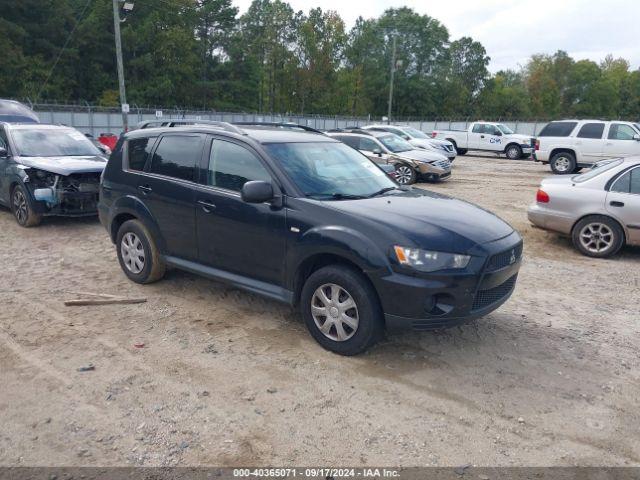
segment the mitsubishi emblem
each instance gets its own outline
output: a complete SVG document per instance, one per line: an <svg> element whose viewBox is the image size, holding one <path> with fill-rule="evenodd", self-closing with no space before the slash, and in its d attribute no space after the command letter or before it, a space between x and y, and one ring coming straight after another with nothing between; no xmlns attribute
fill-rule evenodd
<svg viewBox="0 0 640 480"><path fill-rule="evenodd" d="M516 261L516 259L515 250L512 250L510 260L510 264L514 264Z"/></svg>

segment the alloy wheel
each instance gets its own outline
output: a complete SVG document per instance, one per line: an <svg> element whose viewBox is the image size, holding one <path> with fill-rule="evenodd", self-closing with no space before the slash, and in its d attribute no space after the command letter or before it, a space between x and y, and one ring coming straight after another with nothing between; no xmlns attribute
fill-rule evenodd
<svg viewBox="0 0 640 480"><path fill-rule="evenodd" d="M26 224L28 217L28 208L27 201L24 194L20 188L16 188L13 195L13 199L14 213L18 222L22 225Z"/></svg>
<svg viewBox="0 0 640 480"><path fill-rule="evenodd" d="M359 322L359 318L357 306L352 296L343 288L337 284L329 283L318 287L311 298L311 313L316 326L326 337L334 341L342 342L350 339L356 333Z"/></svg>
<svg viewBox="0 0 640 480"><path fill-rule="evenodd" d="M558 172L564 172L562 173L569 171L570 166L571 162L570 161L567 157L561 156L556 159L554 163L555 167Z"/></svg>
<svg viewBox="0 0 640 480"><path fill-rule="evenodd" d="M507 157L510 159L518 159L520 155L519 149L516 147L510 147L507 152Z"/></svg>
<svg viewBox="0 0 640 480"><path fill-rule="evenodd" d="M128 270L134 274L138 274L141 273L145 265L145 254L143 245L138 236L132 232L128 232L123 237L121 243L121 253L123 262Z"/></svg>
<svg viewBox="0 0 640 480"><path fill-rule="evenodd" d="M589 223L580 231L579 240L585 249L593 253L601 253L611 248L614 242L614 233L608 226L602 223Z"/></svg>
<svg viewBox="0 0 640 480"><path fill-rule="evenodd" d="M400 185L405 185L409 183L412 177L412 170L407 166L402 165L402 166L397 167L396 172L396 180Z"/></svg>

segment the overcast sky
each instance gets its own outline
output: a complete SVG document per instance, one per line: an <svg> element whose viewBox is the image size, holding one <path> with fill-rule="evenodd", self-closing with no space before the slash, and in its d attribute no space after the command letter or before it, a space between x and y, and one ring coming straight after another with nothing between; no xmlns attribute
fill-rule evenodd
<svg viewBox="0 0 640 480"><path fill-rule="evenodd" d="M490 70L494 72L501 69L514 68L524 64L530 55L536 53L553 53L559 49L567 50L575 59L589 59L599 62L609 53L630 60L633 69L640 67L640 0L288 0L294 9L305 11L318 6L325 10L336 10L350 28L360 14L366 18L376 17L389 7L409 6L421 14L427 14L441 21L449 30L452 40L464 36L470 36L484 45L491 59ZM252 0L233 0L244 14Z"/></svg>

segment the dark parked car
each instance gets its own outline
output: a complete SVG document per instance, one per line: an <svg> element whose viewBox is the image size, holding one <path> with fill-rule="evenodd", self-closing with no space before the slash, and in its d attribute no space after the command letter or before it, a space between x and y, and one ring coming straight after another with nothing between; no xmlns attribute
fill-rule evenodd
<svg viewBox="0 0 640 480"><path fill-rule="evenodd" d="M311 335L325 348L346 356L362 352L380 337L385 326L424 330L449 326L488 314L506 301L514 290L522 253L522 238L513 228L493 214L461 200L396 184L374 163L354 149L325 135L279 129L251 128L222 124L138 130L124 134L110 157L101 185L99 216L114 243L123 273L137 283L151 283L163 277L167 265L190 271L299 307Z"/></svg>
<svg viewBox="0 0 640 480"><path fill-rule="evenodd" d="M10 208L19 224L25 227L37 226L41 221L43 216L79 216L96 215L100 175L106 165L106 159L96 147L80 132L72 128L58 125L0 123L0 204Z"/></svg>
<svg viewBox="0 0 640 480"><path fill-rule="evenodd" d="M0 99L0 122L19 123L39 123L39 118L29 107L19 102L11 100Z"/></svg>

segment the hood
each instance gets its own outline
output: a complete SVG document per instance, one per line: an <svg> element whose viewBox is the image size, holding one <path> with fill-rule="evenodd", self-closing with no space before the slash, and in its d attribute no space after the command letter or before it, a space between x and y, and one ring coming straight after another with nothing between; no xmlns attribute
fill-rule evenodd
<svg viewBox="0 0 640 480"><path fill-rule="evenodd" d="M393 157L394 156L400 159L404 159L408 160L431 163L444 160L448 160L446 156L431 150L425 150L413 149L415 150L404 151L406 152L393 153Z"/></svg>
<svg viewBox="0 0 640 480"><path fill-rule="evenodd" d="M103 156L61 156L59 157L20 157L18 161L25 166L42 170L60 175L67 176L76 173L99 173L103 171L108 161Z"/></svg>
<svg viewBox="0 0 640 480"><path fill-rule="evenodd" d="M529 136L520 134L509 134L511 135L506 135L510 138L523 141L523 143L530 144L533 136Z"/></svg>
<svg viewBox="0 0 640 480"><path fill-rule="evenodd" d="M421 248L459 253L465 253L478 244L488 243L509 236L514 230L510 225L492 213L468 202L420 189L412 189L399 194L376 197L370 199L326 202L339 211L386 226L392 231L403 235Z"/></svg>

